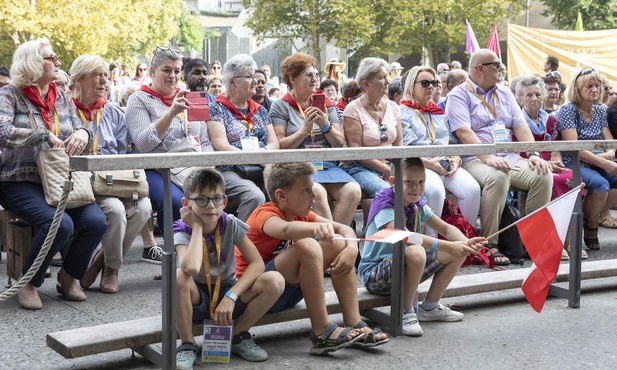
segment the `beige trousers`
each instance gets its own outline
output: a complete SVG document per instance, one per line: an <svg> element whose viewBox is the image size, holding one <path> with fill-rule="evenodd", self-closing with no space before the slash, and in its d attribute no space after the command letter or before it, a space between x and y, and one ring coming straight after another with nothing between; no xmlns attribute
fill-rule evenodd
<svg viewBox="0 0 617 370"><path fill-rule="evenodd" d="M469 172L476 180L482 189L480 208L481 235L486 237L491 235L499 230L500 219L504 209L507 195L511 187L522 190L528 190L528 195L525 210L526 215L549 203L552 194L553 178L552 173L539 174L534 170L529 169L528 159L519 159L515 165L521 169L517 171L502 172L491 166L484 164L480 159L474 159L463 163L463 168ZM497 244L499 236L495 236L487 241L491 244Z"/></svg>

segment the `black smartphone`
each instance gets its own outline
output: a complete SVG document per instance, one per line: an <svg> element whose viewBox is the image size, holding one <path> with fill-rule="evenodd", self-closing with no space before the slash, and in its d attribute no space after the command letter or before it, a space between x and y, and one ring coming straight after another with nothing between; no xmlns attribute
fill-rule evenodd
<svg viewBox="0 0 617 370"><path fill-rule="evenodd" d="M451 171L450 170L450 161L448 160L441 160L443 161L439 161L440 166L447 172Z"/></svg>

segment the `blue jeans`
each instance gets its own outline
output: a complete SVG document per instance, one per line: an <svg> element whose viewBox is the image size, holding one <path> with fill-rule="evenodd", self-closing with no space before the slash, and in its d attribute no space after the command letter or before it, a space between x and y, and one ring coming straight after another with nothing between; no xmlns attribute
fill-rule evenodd
<svg viewBox="0 0 617 370"><path fill-rule="evenodd" d="M582 180L585 184L585 187L589 192L594 191L601 193L617 188L617 176L609 174L604 170L600 168L593 166L580 166L580 175ZM572 167L571 163L566 166L571 169Z"/></svg>
<svg viewBox="0 0 617 370"><path fill-rule="evenodd" d="M346 163L339 166L344 170L360 184L363 193L365 193L370 198L374 198L377 193L382 189L390 187L390 184L383 179L381 174L373 170L367 168L357 163Z"/></svg>
<svg viewBox="0 0 617 370"><path fill-rule="evenodd" d="M164 226L163 185L163 176L155 170L146 170L147 181L149 186L149 195L151 200L155 205L157 209L157 220L160 231L164 234L165 224ZM179 187L172 183L170 183L171 187L172 203L172 220L175 221L181 218L179 209L183 207L182 206L181 200L184 195L183 191Z"/></svg>
<svg viewBox="0 0 617 370"><path fill-rule="evenodd" d="M40 267L30 282L34 287L40 287L44 280L44 275L54 255L61 250L73 234L74 237L67 252L64 257L62 268L73 278L80 280L86 272L93 252L101 241L107 228L107 224L105 216L96 202L88 205L72 209L66 209L58 228L56 236L49 251ZM0 204L8 211L18 216L28 224L39 229L33 241L26 261L21 272L26 273L38 255L51 226L56 208L47 204L41 185L27 182L0 182Z"/></svg>

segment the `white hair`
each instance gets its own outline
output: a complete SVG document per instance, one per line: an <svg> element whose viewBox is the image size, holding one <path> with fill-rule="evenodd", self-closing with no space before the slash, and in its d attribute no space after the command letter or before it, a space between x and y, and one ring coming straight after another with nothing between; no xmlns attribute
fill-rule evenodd
<svg viewBox="0 0 617 370"><path fill-rule="evenodd" d="M26 42L20 45L14 53L12 63L10 70L12 81L14 85L21 88L34 85L43 76L43 66L44 60L41 54L41 50L45 47L51 47L50 41L46 38L38 39Z"/></svg>
<svg viewBox="0 0 617 370"><path fill-rule="evenodd" d="M81 93L78 86L76 82L81 79L87 77L93 73L98 69L102 69L106 72L108 70L108 66L106 62L101 58L97 56L85 54L81 55L74 60L69 71L70 75L70 84L73 88L72 90L76 93Z"/></svg>
<svg viewBox="0 0 617 370"><path fill-rule="evenodd" d="M355 79L360 87L362 87L362 81L371 79L374 75L378 73L382 67L387 70L389 65L384 59L380 58L373 57L369 57L361 60L356 73Z"/></svg>
<svg viewBox="0 0 617 370"><path fill-rule="evenodd" d="M257 64L251 56L244 54L237 54L231 58L224 64L223 69L223 82L227 90L229 87L229 82L233 77L237 76L241 73L248 69L253 71L257 70Z"/></svg>

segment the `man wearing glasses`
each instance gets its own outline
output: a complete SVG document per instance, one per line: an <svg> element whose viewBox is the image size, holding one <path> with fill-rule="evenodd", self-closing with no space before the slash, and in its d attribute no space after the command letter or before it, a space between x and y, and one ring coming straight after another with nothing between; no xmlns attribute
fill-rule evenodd
<svg viewBox="0 0 617 370"><path fill-rule="evenodd" d="M511 142L514 135L519 141L535 141L515 97L507 87L500 83L501 61L492 50L482 49L474 53L470 61L469 78L462 84L452 89L448 97L446 112L450 125L451 132L464 144ZM553 183L550 166L537 152L528 153L529 160L513 153L503 153L463 157L463 166L478 182L483 189L481 198L480 215L482 229L480 234L485 237L494 234L499 228L500 221L510 186L529 191L524 213L528 214L549 202ZM511 262L498 251L498 237L492 237L489 241L489 247L495 256L495 265L507 265Z"/></svg>

